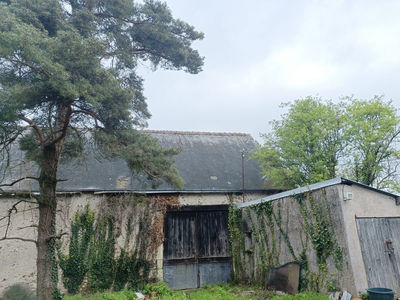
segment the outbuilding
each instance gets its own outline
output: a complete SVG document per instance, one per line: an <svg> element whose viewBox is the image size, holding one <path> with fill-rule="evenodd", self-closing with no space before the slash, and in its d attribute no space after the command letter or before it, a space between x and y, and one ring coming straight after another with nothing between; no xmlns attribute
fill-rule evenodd
<svg viewBox="0 0 400 300"><path fill-rule="evenodd" d="M382 287L392 289L400 296L400 215L399 196L343 178L335 178L326 181L268 196L260 199L238 204L232 214L232 227L238 229L233 231L238 242L233 245L233 255L234 276L242 280L265 283L269 268L277 267L290 262L297 262L300 266L300 289L308 289L324 291L346 290L355 296L365 292L367 288Z"/></svg>

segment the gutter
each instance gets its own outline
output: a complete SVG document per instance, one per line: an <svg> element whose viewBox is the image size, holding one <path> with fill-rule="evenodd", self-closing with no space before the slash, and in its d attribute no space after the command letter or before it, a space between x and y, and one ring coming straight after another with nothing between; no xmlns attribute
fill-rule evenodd
<svg viewBox="0 0 400 300"><path fill-rule="evenodd" d="M89 189L80 189L82 190L70 191L57 191L56 194L59 195L68 195L88 193L92 193L96 195L107 194L141 194L145 195L162 194L221 194L221 193L225 194L229 193L236 194L242 194L243 190L240 189L236 190L226 190L222 189L216 190L152 190L148 191L144 190L111 190ZM17 194L31 194L37 195L41 194L37 191L31 191L26 190L22 191L7 191L4 194L0 193L0 197L4 195L5 196L13 196ZM252 190L245 190L246 193L274 193L281 192L281 189L256 189Z"/></svg>

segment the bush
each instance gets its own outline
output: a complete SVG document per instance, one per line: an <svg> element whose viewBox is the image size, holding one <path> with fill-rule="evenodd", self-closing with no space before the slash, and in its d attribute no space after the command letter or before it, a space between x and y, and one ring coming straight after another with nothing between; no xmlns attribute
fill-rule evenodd
<svg viewBox="0 0 400 300"><path fill-rule="evenodd" d="M21 284L14 284L5 290L5 291L0 299L5 300L33 300L37 299L33 290L31 290L28 286Z"/></svg>
<svg viewBox="0 0 400 300"><path fill-rule="evenodd" d="M162 281L159 282L151 283L145 285L144 292L146 295L150 295L155 292L157 296L170 296L172 293L172 291L166 283Z"/></svg>

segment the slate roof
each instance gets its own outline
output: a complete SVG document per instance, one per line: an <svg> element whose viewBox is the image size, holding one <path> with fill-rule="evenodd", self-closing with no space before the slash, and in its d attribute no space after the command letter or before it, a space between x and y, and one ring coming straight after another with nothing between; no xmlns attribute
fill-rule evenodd
<svg viewBox="0 0 400 300"><path fill-rule="evenodd" d="M256 149L257 143L249 134L237 133L184 132L176 131L146 131L159 140L160 144L166 147L174 147L182 150L175 158L175 165L178 169L180 176L184 179L185 183L183 190L178 190L174 187L164 183L154 189L147 183L143 176L132 175L125 162L120 159L110 160L100 160L90 153L85 161L71 161L60 165L58 178L67 180L58 183L57 192L74 192L91 191L95 192L136 191L151 193L166 192L240 192L242 188L242 165L241 152L245 152L245 188L246 192L265 190L257 161L249 160L250 153ZM29 186L25 183L18 188L22 190L38 191L37 186L33 185Z"/></svg>

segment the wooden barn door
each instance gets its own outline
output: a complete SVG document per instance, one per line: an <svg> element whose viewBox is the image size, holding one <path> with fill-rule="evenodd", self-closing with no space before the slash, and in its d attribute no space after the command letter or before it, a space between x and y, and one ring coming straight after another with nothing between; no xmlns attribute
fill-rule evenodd
<svg viewBox="0 0 400 300"><path fill-rule="evenodd" d="M382 287L389 288L395 291L399 292L400 282L400 218L357 218L356 220L364 264L366 269L368 283L369 287Z"/></svg>
<svg viewBox="0 0 400 300"><path fill-rule="evenodd" d="M167 212L165 217L164 230L165 237L164 246L164 266L163 268L164 280L171 288L178 289L183 289L203 287L206 284L213 284L219 282L226 282L230 280L230 272L231 260L229 252L228 211L228 206L224 205L216 206L199 206L183 207L178 210L172 210Z"/></svg>

